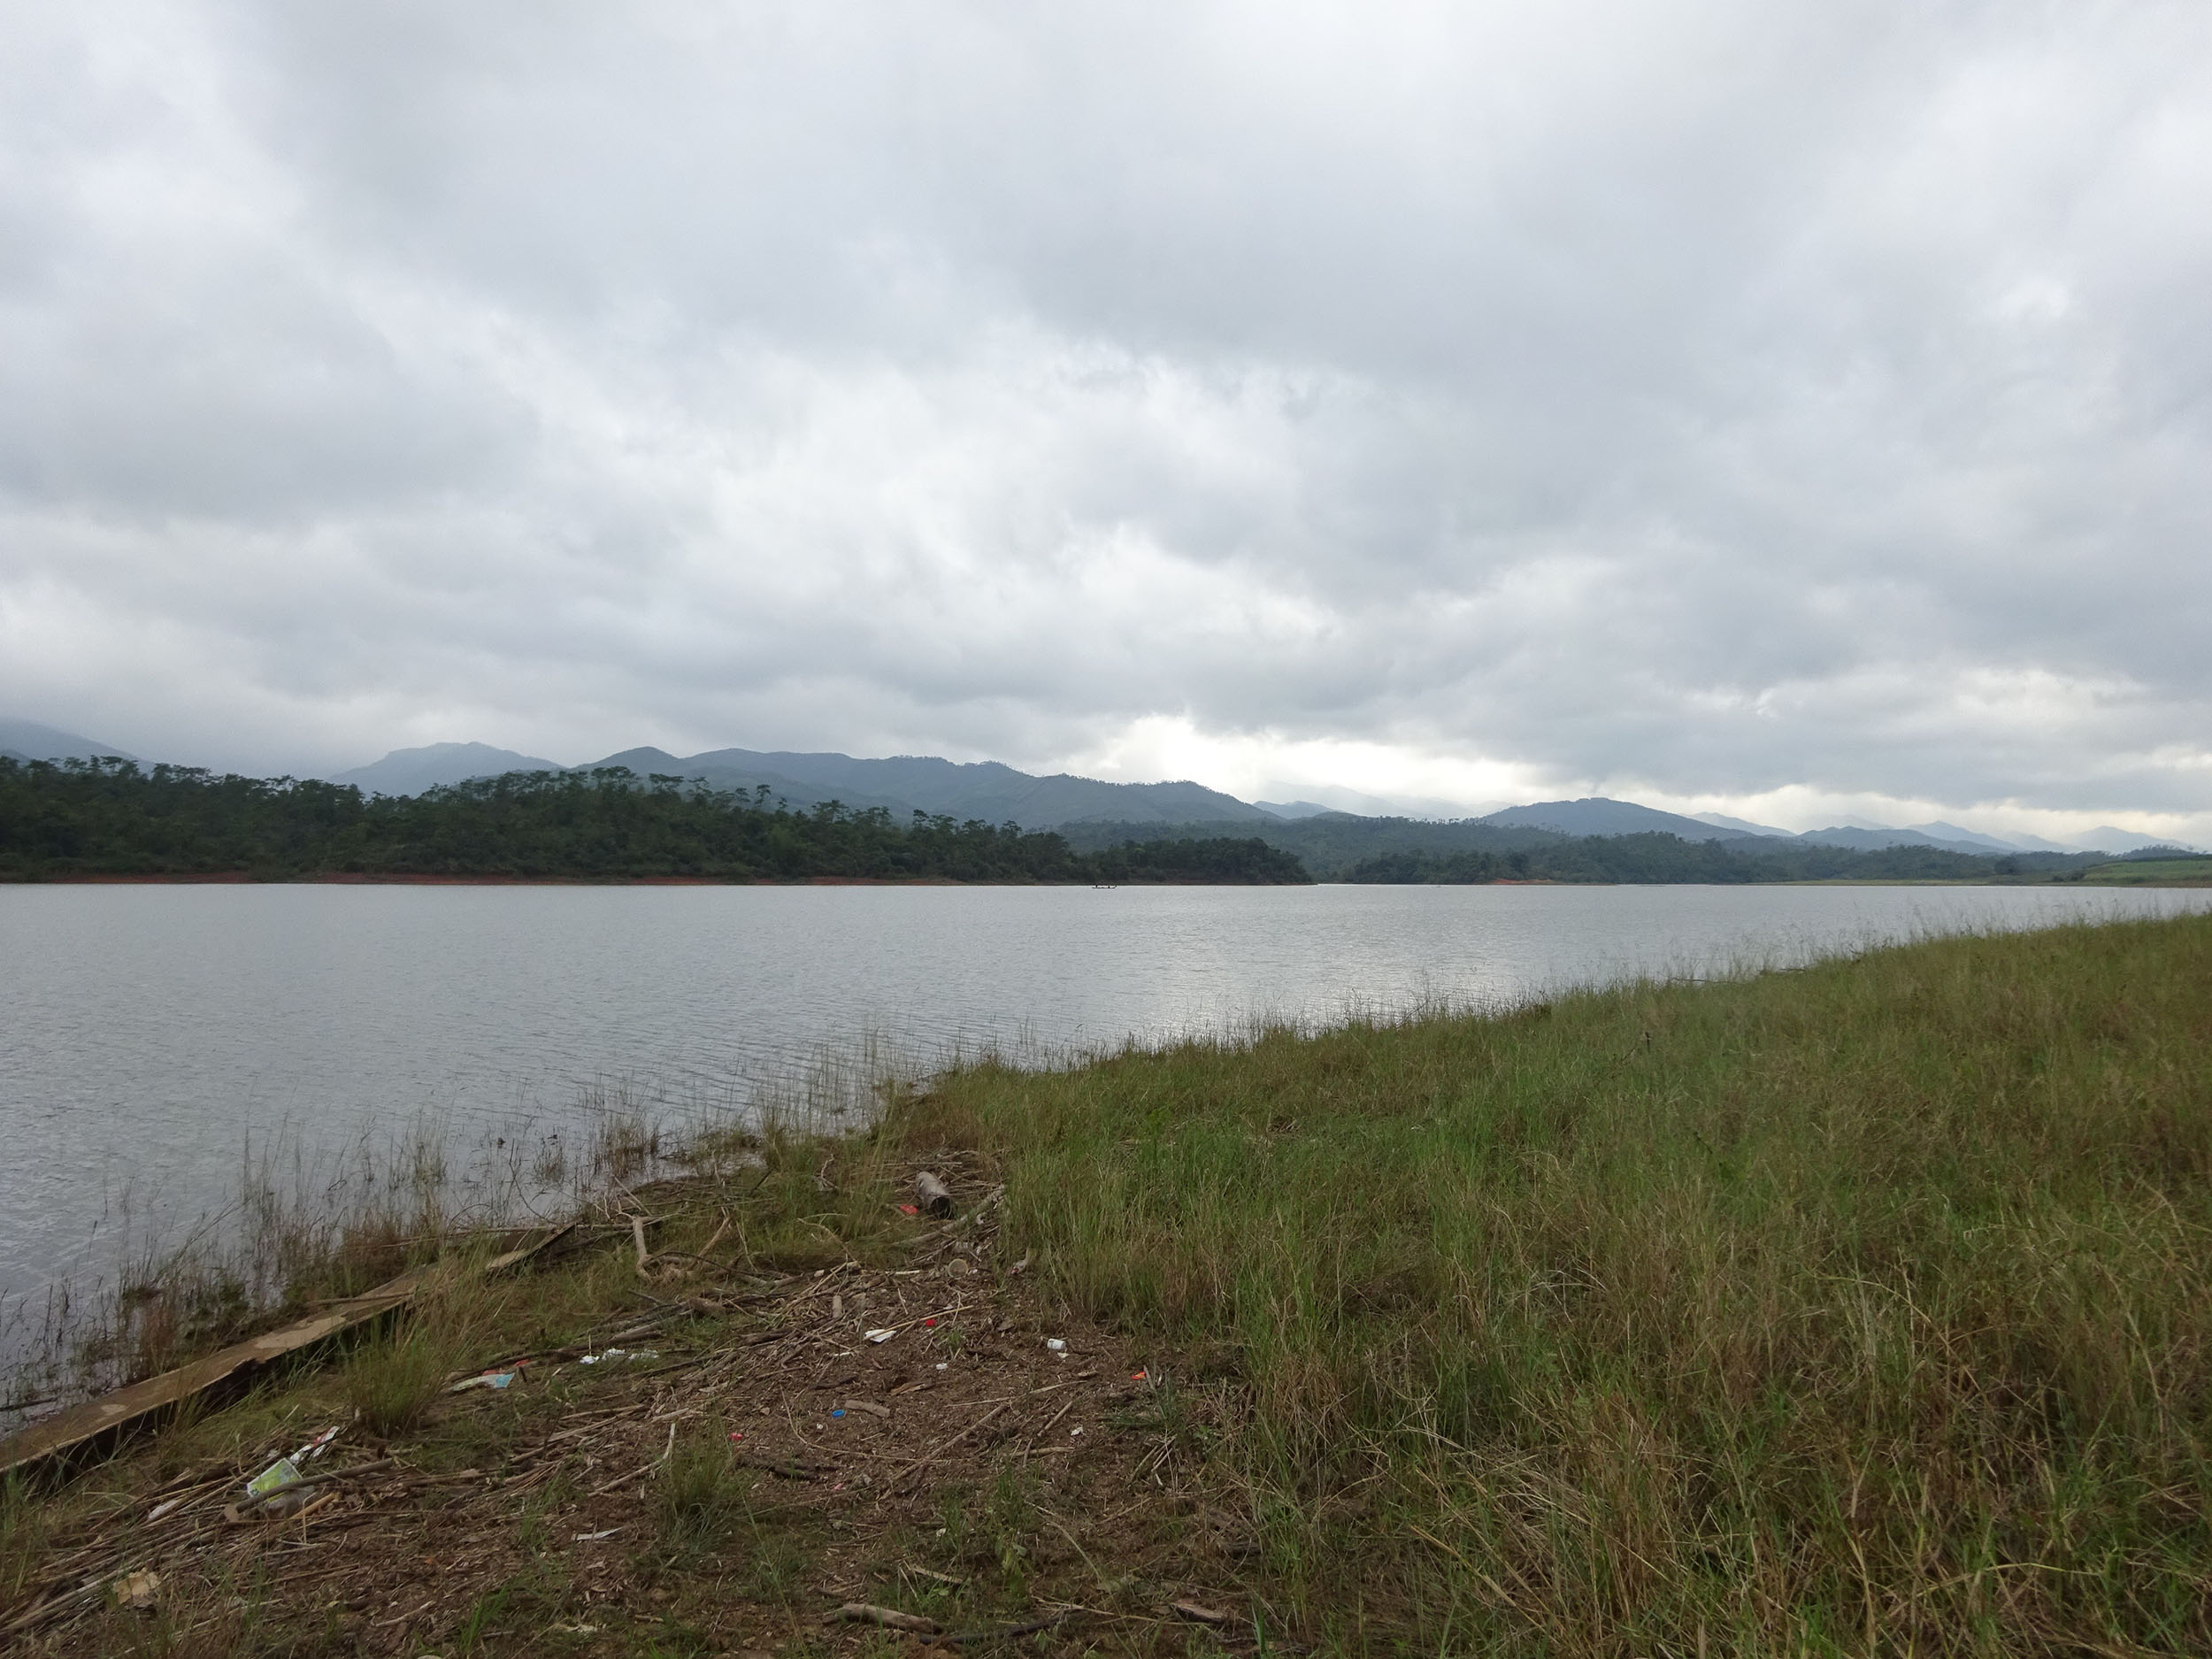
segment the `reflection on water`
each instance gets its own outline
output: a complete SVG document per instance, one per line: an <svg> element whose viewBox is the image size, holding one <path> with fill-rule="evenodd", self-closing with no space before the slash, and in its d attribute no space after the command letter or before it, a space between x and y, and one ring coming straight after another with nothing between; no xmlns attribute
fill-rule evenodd
<svg viewBox="0 0 2212 1659"><path fill-rule="evenodd" d="M137 1225L185 1219L234 1193L246 1146L288 1133L304 1171L324 1154L425 1117L470 1146L573 1125L590 1091L678 1122L745 1109L763 1089L849 1090L880 1071L920 1071L987 1048L1031 1063L1193 1031L1233 1033L1258 1016L1310 1022L1426 1002L1499 1004L1563 983L1788 962L1915 933L2197 909L2212 895L2046 888L1680 887L1222 888L140 887L0 887L0 1293L23 1293L77 1265L101 1265L125 1194Z"/></svg>

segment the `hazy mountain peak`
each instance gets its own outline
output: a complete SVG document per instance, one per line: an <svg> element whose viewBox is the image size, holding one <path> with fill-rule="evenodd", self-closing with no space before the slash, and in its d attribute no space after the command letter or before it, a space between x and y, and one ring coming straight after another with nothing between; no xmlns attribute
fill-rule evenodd
<svg viewBox="0 0 2212 1659"><path fill-rule="evenodd" d="M333 775L328 781L356 786L369 795L412 795L434 787L513 772L560 771L558 763L481 743L450 741L392 750L378 761Z"/></svg>
<svg viewBox="0 0 2212 1659"><path fill-rule="evenodd" d="M1731 827L1717 826L1699 819L1606 797L1585 797L1575 800L1539 803L1509 808L1489 814L1479 821L1496 826L1525 826L1578 836L1662 833L1697 841L1736 840L1745 833Z"/></svg>
<svg viewBox="0 0 2212 1659"><path fill-rule="evenodd" d="M1722 814L1707 812L1690 815L1697 821L1717 827L1733 830L1747 834L1784 838L1793 838L1795 833L1774 826L1762 825Z"/></svg>
<svg viewBox="0 0 2212 1659"><path fill-rule="evenodd" d="M42 723L0 716L0 749L22 759L91 758L112 757L136 761L140 758L126 749Z"/></svg>
<svg viewBox="0 0 2212 1659"><path fill-rule="evenodd" d="M2132 852L2156 846L2177 846L2188 850L2198 850L2171 836L2155 836L2103 825L2075 839L2072 845L2080 850L2120 853Z"/></svg>
<svg viewBox="0 0 2212 1659"><path fill-rule="evenodd" d="M1938 820L1908 826L1908 833L1998 851L2024 850L2016 842L1944 821Z"/></svg>

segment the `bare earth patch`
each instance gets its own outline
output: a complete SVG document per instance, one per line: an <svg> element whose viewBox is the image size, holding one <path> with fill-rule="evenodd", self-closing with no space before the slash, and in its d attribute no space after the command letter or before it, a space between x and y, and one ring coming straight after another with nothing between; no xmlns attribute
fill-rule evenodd
<svg viewBox="0 0 2212 1659"><path fill-rule="evenodd" d="M987 1185L976 1177L952 1181L964 1218L922 1231L899 1266L846 1260L811 1272L772 1277L696 1261L680 1284L647 1288L563 1351L480 1358L513 1382L442 1394L415 1432L384 1442L347 1425L281 1517L239 1506L247 1479L321 1426L311 1398L260 1443L168 1475L148 1444L114 1467L98 1503L73 1502L0 1622L8 1643L29 1653L691 1654L879 1651L1020 1643L1026 1651L1205 1651L1252 1646L1254 1621L1232 1586L1251 1546L1230 1515L1200 1491L1180 1441L1197 1431L1172 1357L1064 1318L997 1250ZM890 1631L847 1605L904 1614L922 1629Z"/></svg>

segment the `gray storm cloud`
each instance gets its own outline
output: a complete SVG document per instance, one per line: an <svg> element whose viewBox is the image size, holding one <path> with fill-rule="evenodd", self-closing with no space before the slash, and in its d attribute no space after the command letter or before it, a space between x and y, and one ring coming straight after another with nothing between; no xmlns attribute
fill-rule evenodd
<svg viewBox="0 0 2212 1659"><path fill-rule="evenodd" d="M2212 813L2212 11L2176 6L1552 4L1500 7L255 4L0 8L0 706L161 753L258 769L359 760L393 744L460 735L576 758L635 741L933 751L1082 766L1162 718L1253 756L1333 742L1578 787L1751 801L1779 790L2085 813Z"/></svg>

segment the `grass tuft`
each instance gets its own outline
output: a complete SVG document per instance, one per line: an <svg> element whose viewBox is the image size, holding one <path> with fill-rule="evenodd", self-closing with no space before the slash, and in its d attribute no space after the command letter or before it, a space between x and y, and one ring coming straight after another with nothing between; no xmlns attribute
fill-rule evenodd
<svg viewBox="0 0 2212 1659"><path fill-rule="evenodd" d="M496 1326L510 1290L478 1279L464 1261L444 1264L419 1294L414 1307L401 1321L369 1338L350 1356L343 1375L344 1398L360 1425L371 1434L388 1440L417 1430L429 1415L454 1371L477 1360L487 1333Z"/></svg>
<svg viewBox="0 0 2212 1659"><path fill-rule="evenodd" d="M694 1555L718 1549L749 1516L757 1475L735 1465L724 1428L717 1426L677 1438L667 1459L655 1474L652 1505L663 1543L678 1555Z"/></svg>

